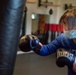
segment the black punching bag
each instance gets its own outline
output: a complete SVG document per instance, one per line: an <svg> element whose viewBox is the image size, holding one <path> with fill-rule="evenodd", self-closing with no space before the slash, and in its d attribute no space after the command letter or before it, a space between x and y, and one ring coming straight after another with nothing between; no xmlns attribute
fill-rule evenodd
<svg viewBox="0 0 76 75"><path fill-rule="evenodd" d="M19 38L21 25L22 21L22 17L24 8L25 0L0 0L0 75L13 75L14 70L15 62L17 51Z"/></svg>

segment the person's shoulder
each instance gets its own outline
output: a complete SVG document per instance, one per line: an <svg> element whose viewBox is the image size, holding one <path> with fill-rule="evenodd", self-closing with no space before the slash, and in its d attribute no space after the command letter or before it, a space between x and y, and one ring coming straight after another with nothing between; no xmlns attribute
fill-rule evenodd
<svg viewBox="0 0 76 75"><path fill-rule="evenodd" d="M68 42L69 38L66 37L64 33L61 33L56 39L57 41L62 42Z"/></svg>
<svg viewBox="0 0 76 75"><path fill-rule="evenodd" d="M61 38L62 39L67 37L63 34L65 33L61 33L57 38Z"/></svg>
<svg viewBox="0 0 76 75"><path fill-rule="evenodd" d="M66 37L64 33L62 33L55 39L60 42L68 41L68 38Z"/></svg>

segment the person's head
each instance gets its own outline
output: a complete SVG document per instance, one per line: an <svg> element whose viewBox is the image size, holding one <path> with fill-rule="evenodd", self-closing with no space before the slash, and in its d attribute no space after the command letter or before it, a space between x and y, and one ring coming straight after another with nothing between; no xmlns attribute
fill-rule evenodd
<svg viewBox="0 0 76 75"><path fill-rule="evenodd" d="M67 11L62 15L60 19L59 24L63 25L63 31L66 36L71 39L75 39L76 37L76 8L72 8L72 9L65 10Z"/></svg>

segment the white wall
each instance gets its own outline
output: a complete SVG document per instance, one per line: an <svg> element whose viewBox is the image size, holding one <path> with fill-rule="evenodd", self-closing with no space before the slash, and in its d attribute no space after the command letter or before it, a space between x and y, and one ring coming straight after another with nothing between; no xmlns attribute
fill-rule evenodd
<svg viewBox="0 0 76 75"><path fill-rule="evenodd" d="M43 6L39 7L38 6L37 2L35 3L26 3L26 5L28 9L27 13L27 17L26 30L26 34L30 34L31 32L32 21L31 23L32 19L31 21L31 15L32 13L45 14L49 14L49 11L51 7L53 9L53 13L54 14L50 15L49 23L55 23L56 22L57 14L57 8L59 7L52 7L48 6L47 8ZM57 4L57 0L51 0L55 3L53 4Z"/></svg>
<svg viewBox="0 0 76 75"><path fill-rule="evenodd" d="M51 7L53 10L53 14L51 16L50 14L49 23L58 23L60 17L63 13L65 11L64 8L64 4L67 4L65 3L69 4L72 3L75 7L76 3L76 0L48 0L49 2L53 2L53 4L58 4L62 6L58 7L54 7L48 6L47 8L43 6L39 7L38 6L38 2L34 3L26 3L27 9L28 7L27 16L26 29L26 34L30 34L31 32L31 28L32 24L31 15L33 13L45 14L49 14L49 11ZM37 1L39 0L35 0Z"/></svg>
<svg viewBox="0 0 76 75"><path fill-rule="evenodd" d="M72 4L74 6L76 6L76 0L58 0L58 4L62 5L61 6L58 10L57 17L58 18L57 21L57 23L61 15L65 12L64 8L64 4L69 4L67 5Z"/></svg>

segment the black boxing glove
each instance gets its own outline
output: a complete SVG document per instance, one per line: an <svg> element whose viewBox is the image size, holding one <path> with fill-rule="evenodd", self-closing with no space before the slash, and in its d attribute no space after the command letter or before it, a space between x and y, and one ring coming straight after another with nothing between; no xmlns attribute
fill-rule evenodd
<svg viewBox="0 0 76 75"><path fill-rule="evenodd" d="M19 47L21 51L27 52L31 50L32 49L33 49L38 46L39 42L39 40L36 36L29 34L31 35L26 35L20 38Z"/></svg>
<svg viewBox="0 0 76 75"><path fill-rule="evenodd" d="M29 44L29 40L27 36L27 35L23 36L22 36L19 41L19 49L24 52L27 52L31 50L31 48Z"/></svg>
<svg viewBox="0 0 76 75"><path fill-rule="evenodd" d="M56 63L58 67L64 67L66 65L70 68L74 67L73 66L73 62L75 61L75 57L73 53L62 49L57 51L57 56Z"/></svg>

